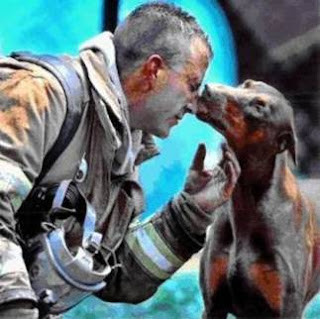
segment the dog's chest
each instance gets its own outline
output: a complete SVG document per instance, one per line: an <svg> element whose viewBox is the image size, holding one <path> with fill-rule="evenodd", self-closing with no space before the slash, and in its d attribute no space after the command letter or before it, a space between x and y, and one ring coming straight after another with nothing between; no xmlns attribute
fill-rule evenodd
<svg viewBox="0 0 320 319"><path fill-rule="evenodd" d="M280 275L272 265L258 261L250 264L246 263L234 263L228 276L228 282L232 298L232 303L236 314L240 316L245 314L248 315L258 316L260 311L265 312L267 308L268 315L278 314L280 312L282 301L282 287Z"/></svg>
<svg viewBox="0 0 320 319"><path fill-rule="evenodd" d="M281 293L282 289L280 275L273 259L268 257L272 254L270 231L268 228L269 219L264 214L263 208L268 207L268 203L259 201L254 195L252 189L243 187L236 190L233 196L233 205L231 208L229 216L233 231L234 238L229 252L228 283L232 296L234 307L238 315L247 314L258 315L260 309L268 309L270 315L277 313L281 306Z"/></svg>
<svg viewBox="0 0 320 319"><path fill-rule="evenodd" d="M234 204L229 213L230 222L232 226L234 238L229 251L228 284L232 297L234 308L238 316L248 314L259 316L259 311L266 311L265 315L272 316L278 314L281 310L283 303L283 293L298 278L302 278L304 265L300 263L304 256L304 243L299 239L303 232L302 228L298 231L295 215L295 206L293 201L286 200L273 190L258 200L247 189L235 191L233 199ZM294 270L294 275L289 273L287 269L279 266L279 258L289 260ZM289 253L295 251L296 258ZM301 218L302 225L305 219Z"/></svg>

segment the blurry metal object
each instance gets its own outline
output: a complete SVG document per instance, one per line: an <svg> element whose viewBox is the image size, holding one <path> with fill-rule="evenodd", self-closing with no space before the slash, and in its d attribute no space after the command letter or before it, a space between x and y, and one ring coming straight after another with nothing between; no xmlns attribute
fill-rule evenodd
<svg viewBox="0 0 320 319"><path fill-rule="evenodd" d="M91 294L103 288L106 284L104 280L111 270L110 266L102 263L103 259L99 251L102 235L94 231L95 226L96 216L94 209L79 190L79 196L78 201L82 202L80 206L77 202L77 208L82 207L84 216L82 226L83 231L81 245L77 247L69 247L66 238L66 232L64 226L57 227L53 224L47 223L42 223L43 232L28 240L27 250L28 260L27 265L30 276L31 284L39 300L39 307L42 314L50 313L57 314L65 311L69 309ZM53 199L51 211L58 216L67 212L70 209L63 207L64 201L70 185L72 181L63 181L59 186ZM81 212L76 212L81 216Z"/></svg>
<svg viewBox="0 0 320 319"><path fill-rule="evenodd" d="M87 162L84 157L83 157L81 161L80 165L75 177L75 181L79 183L83 183L86 178L88 171L88 166Z"/></svg>

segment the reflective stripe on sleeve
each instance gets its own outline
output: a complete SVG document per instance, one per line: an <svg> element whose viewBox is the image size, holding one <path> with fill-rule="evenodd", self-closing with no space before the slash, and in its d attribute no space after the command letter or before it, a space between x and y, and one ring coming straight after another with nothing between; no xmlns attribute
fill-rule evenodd
<svg viewBox="0 0 320 319"><path fill-rule="evenodd" d="M156 277L163 280L171 276L184 262L176 256L157 232L151 222L149 222L136 228L126 236L126 240L131 250L138 260L144 267L149 272Z"/></svg>
<svg viewBox="0 0 320 319"><path fill-rule="evenodd" d="M21 169L17 166L5 161L0 161L0 192L8 195L10 199L13 206L14 210L16 210L21 206L22 202L26 197L30 191L32 187L31 183Z"/></svg>

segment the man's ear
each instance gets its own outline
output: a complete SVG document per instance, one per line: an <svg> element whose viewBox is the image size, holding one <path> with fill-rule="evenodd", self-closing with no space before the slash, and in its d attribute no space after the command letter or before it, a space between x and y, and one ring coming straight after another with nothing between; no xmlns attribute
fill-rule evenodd
<svg viewBox="0 0 320 319"><path fill-rule="evenodd" d="M286 150L288 150L289 154L290 154L293 161L296 166L297 164L296 145L296 137L293 131L287 131L280 134L277 139L277 152L280 153Z"/></svg>
<svg viewBox="0 0 320 319"><path fill-rule="evenodd" d="M156 54L153 54L146 60L143 66L143 71L142 69L144 80L149 84L149 88L151 89L153 88L158 77L160 72L164 69L165 65L165 63L163 59L160 55Z"/></svg>

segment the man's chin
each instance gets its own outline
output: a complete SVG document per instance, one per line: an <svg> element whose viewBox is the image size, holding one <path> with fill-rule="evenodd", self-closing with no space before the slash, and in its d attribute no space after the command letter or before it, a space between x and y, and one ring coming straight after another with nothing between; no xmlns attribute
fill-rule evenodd
<svg viewBox="0 0 320 319"><path fill-rule="evenodd" d="M168 130L160 130L162 131L158 130L158 131L153 133L153 135L161 139L164 139L168 137L170 133L171 128L166 129Z"/></svg>
<svg viewBox="0 0 320 319"><path fill-rule="evenodd" d="M156 135L156 137L161 138L159 139L164 139L168 137L169 136L169 132L165 132L167 133L164 133Z"/></svg>

